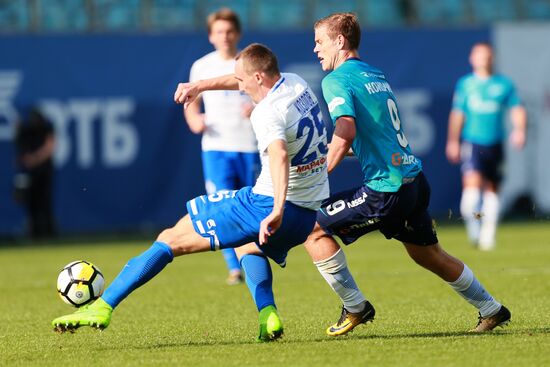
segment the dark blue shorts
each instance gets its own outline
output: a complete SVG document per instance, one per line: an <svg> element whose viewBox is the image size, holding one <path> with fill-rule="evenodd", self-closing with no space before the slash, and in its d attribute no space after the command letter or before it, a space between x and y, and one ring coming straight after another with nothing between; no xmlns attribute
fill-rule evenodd
<svg viewBox="0 0 550 367"><path fill-rule="evenodd" d="M200 196L187 202L187 209L196 232L202 236L210 240L211 250L230 248L235 248L251 242L256 243L261 251L281 266L285 266L287 253L290 249L304 242L312 231L316 220L316 211L304 208L287 201L281 226L274 234L269 237L267 244L258 245L258 236L261 221L271 213L273 206L273 197L266 196L253 193L251 187L245 187L237 191L220 191L213 194Z"/></svg>
<svg viewBox="0 0 550 367"><path fill-rule="evenodd" d="M461 148L461 159L462 161L461 170L463 174L469 171L479 171L483 177L497 184L502 180L503 157L504 157L502 144L487 146L480 145L467 142L463 142Z"/></svg>
<svg viewBox="0 0 550 367"><path fill-rule="evenodd" d="M338 236L346 245L352 243L364 234L378 229L387 239L394 238L400 241L420 245L432 245L438 242L431 216L427 210L430 197L430 187L424 175L420 173L412 182L404 184L396 193L375 191L365 186L335 194L324 202L317 215L317 221L326 233Z"/></svg>

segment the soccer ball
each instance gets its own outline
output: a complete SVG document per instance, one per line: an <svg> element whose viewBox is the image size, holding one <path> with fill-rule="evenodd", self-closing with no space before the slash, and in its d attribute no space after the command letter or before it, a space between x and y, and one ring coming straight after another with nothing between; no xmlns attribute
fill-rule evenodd
<svg viewBox="0 0 550 367"><path fill-rule="evenodd" d="M69 263L61 270L57 280L57 288L59 296L63 301L72 306L79 307L91 302L101 296L103 292L105 283L104 278L101 272L96 266L89 262L80 260Z"/></svg>

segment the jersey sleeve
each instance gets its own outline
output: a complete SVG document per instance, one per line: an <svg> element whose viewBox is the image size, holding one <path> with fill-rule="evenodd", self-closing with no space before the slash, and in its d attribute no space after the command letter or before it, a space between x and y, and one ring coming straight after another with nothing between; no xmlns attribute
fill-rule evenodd
<svg viewBox="0 0 550 367"><path fill-rule="evenodd" d="M338 118L344 116L350 116L355 118L356 116L353 100L353 94L351 89L345 81L338 78L330 77L330 75L323 79L322 88L323 95L328 107L329 113L334 124Z"/></svg>
<svg viewBox="0 0 550 367"><path fill-rule="evenodd" d="M189 82L194 82L200 79L199 72L200 74L199 68L200 70L199 64L198 66L197 62L194 62L191 67L189 77Z"/></svg>
<svg viewBox="0 0 550 367"><path fill-rule="evenodd" d="M510 108L518 106L522 104L521 100L513 83L510 80L509 85L509 92L506 101L507 107Z"/></svg>
<svg viewBox="0 0 550 367"><path fill-rule="evenodd" d="M255 131L258 142L258 146L260 153L265 152L271 143L276 140L282 140L287 141L286 136L286 125L284 119L272 108L265 108L265 106L257 106L254 110L251 116L251 120Z"/></svg>
<svg viewBox="0 0 550 367"><path fill-rule="evenodd" d="M457 82L454 93L453 97L452 106L452 110L454 111L465 112L466 110L466 96L464 92L463 84L464 84L462 79Z"/></svg>

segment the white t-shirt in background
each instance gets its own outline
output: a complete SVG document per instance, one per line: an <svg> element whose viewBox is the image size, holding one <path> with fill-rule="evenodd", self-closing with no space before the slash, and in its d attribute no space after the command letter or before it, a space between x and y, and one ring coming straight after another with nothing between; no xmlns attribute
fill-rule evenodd
<svg viewBox="0 0 550 367"><path fill-rule="evenodd" d="M256 139L249 119L242 115L243 105L252 103L249 97L238 91L205 91L201 95L204 104L206 129L202 137L202 151L253 152L257 152ZM236 61L232 59L226 60L221 58L218 52L214 51L195 61L191 68L189 80L192 82L234 73L234 69Z"/></svg>

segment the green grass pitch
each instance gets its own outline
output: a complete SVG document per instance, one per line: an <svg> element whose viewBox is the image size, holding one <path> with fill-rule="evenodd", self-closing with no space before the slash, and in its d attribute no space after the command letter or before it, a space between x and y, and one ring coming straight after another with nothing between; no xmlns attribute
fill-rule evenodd
<svg viewBox="0 0 550 367"><path fill-rule="evenodd" d="M226 273L221 254L200 254L176 259L159 275L124 301L114 313L111 326L103 332L83 328L74 334L57 335L50 327L51 318L74 311L57 297L55 282L60 267L73 260L84 259L99 265L109 283L129 258L149 247L149 241L68 243L0 248L0 366L44 366L57 365L90 366L176 365L183 366L550 366L550 223L503 224L498 235L499 247L491 253L478 252L467 244L464 229L458 226L445 226L438 228L440 240L447 251L466 262L490 292L509 307L513 315L511 324L490 334L472 335L465 332L476 324L478 312L436 277L414 264L396 241L387 241L378 233L371 234L345 249L349 264L361 288L377 309L376 322L360 326L350 335L336 339L325 336L324 329L339 317L340 307L338 300L322 279L300 246L289 253L287 269L281 269L274 265L274 288L278 307L285 326L285 334L282 340L267 344L256 344L257 312L245 286L225 286L224 281Z"/></svg>

